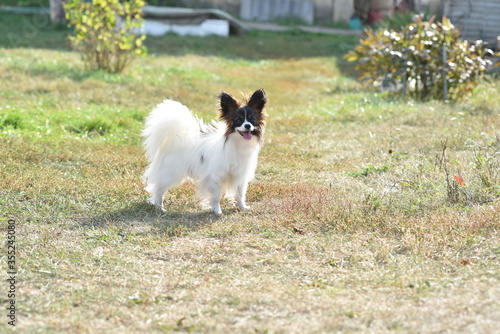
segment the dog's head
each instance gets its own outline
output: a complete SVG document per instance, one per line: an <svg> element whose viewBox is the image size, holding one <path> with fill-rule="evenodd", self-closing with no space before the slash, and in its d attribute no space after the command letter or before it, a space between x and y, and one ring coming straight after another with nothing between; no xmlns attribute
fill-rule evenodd
<svg viewBox="0 0 500 334"><path fill-rule="evenodd" d="M259 89L253 93L251 97L241 102L237 100L230 94L222 91L219 96L220 102L220 110L221 112L220 119L226 123L228 128L226 134L226 138L232 133L239 133L244 140L251 140L255 136L260 140L262 140L263 130L264 132L266 114L264 108L267 101L267 98L263 89Z"/></svg>

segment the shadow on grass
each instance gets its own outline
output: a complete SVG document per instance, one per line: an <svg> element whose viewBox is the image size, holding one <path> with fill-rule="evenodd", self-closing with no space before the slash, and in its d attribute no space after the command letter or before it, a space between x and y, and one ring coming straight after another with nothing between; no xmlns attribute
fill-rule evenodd
<svg viewBox="0 0 500 334"><path fill-rule="evenodd" d="M30 74L30 76L45 76L53 79L64 78L68 78L76 82L81 82L88 79L93 79L108 83L118 83L133 82L133 77L128 74L120 73L110 73L104 70L88 70L82 66L83 67L75 67L70 64L58 62L58 63L47 66L43 64L31 64L27 70Z"/></svg>
<svg viewBox="0 0 500 334"><path fill-rule="evenodd" d="M189 233L210 225L220 220L237 213L239 211L235 208L227 208L224 212L225 216L218 216L207 209L200 209L198 206L190 207L186 210L167 209L167 212L162 212L149 203L143 202L136 202L122 209L107 212L87 218L79 224L82 228L103 229L109 228L128 229L135 229L134 234L143 235L149 235L153 234L161 236L177 237L184 236Z"/></svg>
<svg viewBox="0 0 500 334"><path fill-rule="evenodd" d="M248 34L228 37L212 36L198 37L169 34L159 37L148 36L145 42L150 54L163 54L175 56L194 54L205 56L215 56L238 60L256 61L266 59L324 57L340 57L355 46L359 37L308 33L297 29L292 29L284 32L252 31ZM0 46L7 48L21 48L71 50L67 37L72 31L66 25L52 25L47 14L18 14L0 11Z"/></svg>
<svg viewBox="0 0 500 334"><path fill-rule="evenodd" d="M11 48L35 48L62 50L72 50L66 37L70 31L66 25L55 25L51 24L49 15L43 13L37 14L16 14L0 10L0 42L0 47Z"/></svg>
<svg viewBox="0 0 500 334"><path fill-rule="evenodd" d="M343 54L352 49L357 42L358 37L317 34L294 30L282 32L259 31L255 30L245 35L226 37L213 36L201 37L184 37L172 34L159 37L148 37L145 42L150 54L166 54L176 56L181 56L191 54L222 57L234 60L241 60L252 61L295 58L326 57L336 57L341 58Z"/></svg>

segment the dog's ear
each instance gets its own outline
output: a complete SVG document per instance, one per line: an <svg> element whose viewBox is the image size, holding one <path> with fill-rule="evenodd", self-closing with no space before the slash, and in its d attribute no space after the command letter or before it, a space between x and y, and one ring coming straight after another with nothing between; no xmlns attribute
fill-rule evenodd
<svg viewBox="0 0 500 334"><path fill-rule="evenodd" d="M239 104L237 100L230 94L226 92L222 91L219 96L220 104L220 108L222 115L223 116L227 115L234 111L238 109L240 105Z"/></svg>
<svg viewBox="0 0 500 334"><path fill-rule="evenodd" d="M267 98L264 90L262 89L258 89L260 90L255 91L248 101L247 105L253 109L259 112L261 112L263 109L267 101Z"/></svg>

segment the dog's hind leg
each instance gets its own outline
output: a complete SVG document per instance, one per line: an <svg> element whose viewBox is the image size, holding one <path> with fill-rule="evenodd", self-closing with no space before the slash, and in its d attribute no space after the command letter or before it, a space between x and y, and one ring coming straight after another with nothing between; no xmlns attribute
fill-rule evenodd
<svg viewBox="0 0 500 334"><path fill-rule="evenodd" d="M165 193L170 189L178 185L179 183L176 178L168 177L170 176L166 176L162 179L157 181L153 186L150 192L151 192L152 196L149 200L154 205L159 209L165 212L163 204L164 198Z"/></svg>
<svg viewBox="0 0 500 334"><path fill-rule="evenodd" d="M219 185L214 185L211 196L210 202L212 209L212 210L216 215L220 216L222 215L222 211L220 205L221 197L221 193Z"/></svg>

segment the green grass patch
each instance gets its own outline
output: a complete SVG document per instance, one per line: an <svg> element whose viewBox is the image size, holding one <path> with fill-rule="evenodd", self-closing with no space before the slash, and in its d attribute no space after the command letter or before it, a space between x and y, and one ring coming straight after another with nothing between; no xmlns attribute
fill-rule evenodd
<svg viewBox="0 0 500 334"><path fill-rule="evenodd" d="M362 168L361 171L354 172L350 172L347 174L353 177L366 177L370 175L370 174L377 173L385 172L389 169L389 165L386 164L379 167L377 167L372 164L368 164L367 166Z"/></svg>
<svg viewBox="0 0 500 334"><path fill-rule="evenodd" d="M99 116L92 118L83 120L76 124L71 126L70 130L77 133L84 134L95 133L100 135L104 135L109 134L114 127L114 123L110 120L106 118L100 117Z"/></svg>
<svg viewBox="0 0 500 334"><path fill-rule="evenodd" d="M15 129L22 129L23 125L23 115L17 112L10 112L12 113L7 113L1 118L0 119L0 129L6 129L10 128Z"/></svg>

